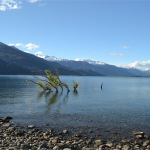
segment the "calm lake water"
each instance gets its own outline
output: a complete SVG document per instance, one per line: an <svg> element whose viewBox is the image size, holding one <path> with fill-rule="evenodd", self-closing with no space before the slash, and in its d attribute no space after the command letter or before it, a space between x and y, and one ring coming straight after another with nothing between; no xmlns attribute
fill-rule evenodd
<svg viewBox="0 0 150 150"><path fill-rule="evenodd" d="M60 77L62 81L65 81L70 88L68 96L66 88L62 93L60 88L58 94L56 94L54 89L52 93L43 92L42 90L39 90L35 84L31 82L27 83L26 80L32 80L37 81L37 79L32 76L0 76L0 117L4 117L9 116L13 117L13 121L15 121L22 125L26 125L33 124L38 127L43 127L45 123L49 123L51 127L90 127L101 128L101 130L117 131L122 134L129 131L138 130L146 132L150 135L150 78L142 77L92 77L70 76L62 76ZM78 92L74 94L72 86L73 81L79 82ZM103 89L100 88L102 81L103 83Z"/></svg>

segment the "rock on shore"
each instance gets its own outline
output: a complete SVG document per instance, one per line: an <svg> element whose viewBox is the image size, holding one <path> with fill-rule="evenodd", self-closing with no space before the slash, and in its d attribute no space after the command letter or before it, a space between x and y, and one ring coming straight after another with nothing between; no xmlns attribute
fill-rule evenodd
<svg viewBox="0 0 150 150"><path fill-rule="evenodd" d="M28 128L23 130L24 129L19 129L19 127L16 122L12 124L7 121L4 121L2 118L0 121L0 150L102 150L106 149L111 150L129 150L129 149L133 150L137 150L150 149L150 142L148 136L144 135L144 133L142 132L133 131L133 137L135 137L135 140L131 141L124 139L123 138L120 142L101 140L103 139L94 139L93 137L89 138L85 138L82 133L77 134L73 135L69 135L69 131L67 130L63 130L62 132L56 133L54 130L50 129L46 130L48 131L41 131L33 126L28 126Z"/></svg>

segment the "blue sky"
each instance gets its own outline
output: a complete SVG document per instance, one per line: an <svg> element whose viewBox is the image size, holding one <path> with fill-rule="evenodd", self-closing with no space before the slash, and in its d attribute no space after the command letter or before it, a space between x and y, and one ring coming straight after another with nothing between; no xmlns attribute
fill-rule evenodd
<svg viewBox="0 0 150 150"><path fill-rule="evenodd" d="M139 69L150 69L150 0L78 0L0 0L0 42L7 44L12 44L21 50L29 52L33 54L38 53L42 55L54 56L58 58L71 59L81 58L99 60L99 61L114 65L128 67L135 67Z"/></svg>

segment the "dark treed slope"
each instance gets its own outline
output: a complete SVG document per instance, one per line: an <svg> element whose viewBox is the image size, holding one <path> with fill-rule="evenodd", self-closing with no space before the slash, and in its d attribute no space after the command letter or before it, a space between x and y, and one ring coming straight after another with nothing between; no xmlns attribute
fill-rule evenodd
<svg viewBox="0 0 150 150"><path fill-rule="evenodd" d="M13 63L8 63L4 61L1 59L0 60L0 75L29 75L34 74L29 70L24 68Z"/></svg>
<svg viewBox="0 0 150 150"><path fill-rule="evenodd" d="M68 69L61 68L57 68L58 72L61 72L61 75L72 75L87 76L104 76L104 75L97 72L91 71L93 70L85 69L70 69L68 72ZM51 70L52 73L54 74L55 73L55 69Z"/></svg>
<svg viewBox="0 0 150 150"><path fill-rule="evenodd" d="M30 70L37 72L43 73L45 69L50 69L50 70L55 68L62 67L60 64L56 63L50 63L47 61L41 58L37 57L36 56L22 51L16 48L11 47L6 45L0 45L0 59L1 59L9 63L14 63L19 65Z"/></svg>
<svg viewBox="0 0 150 150"><path fill-rule="evenodd" d="M123 68L117 67L113 65L103 64L105 65L93 65L88 63L84 61L56 61L62 65L75 69L89 69L95 72L96 72L107 75L114 76L133 76L137 75L133 73L128 71L128 70Z"/></svg>
<svg viewBox="0 0 150 150"><path fill-rule="evenodd" d="M8 63L13 63L23 67L35 73L32 74L38 73L42 74L46 74L45 73L44 71L47 69L53 72L54 72L55 69L58 69L61 76L62 75L79 75L100 76L103 74L89 70L85 69L87 70L82 69L78 70L68 68L56 62L50 62L48 61L31 54L24 52L14 47L8 46L0 42L0 58Z"/></svg>

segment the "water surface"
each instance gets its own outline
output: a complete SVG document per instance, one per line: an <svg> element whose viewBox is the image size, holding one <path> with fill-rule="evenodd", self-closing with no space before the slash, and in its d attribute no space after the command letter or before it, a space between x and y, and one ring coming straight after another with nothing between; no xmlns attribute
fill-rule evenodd
<svg viewBox="0 0 150 150"><path fill-rule="evenodd" d="M32 80L37 81L37 79L32 76L0 76L0 117L11 116L15 119L12 120L24 125L33 124L39 127L44 127L44 123L49 123L51 127L75 127L90 127L101 128L102 130L106 129L110 131L116 131L122 133L129 131L136 130L141 130L147 132L149 135L150 123L150 78L142 77L97 77L65 76L60 77L62 81L66 82L70 89L69 95L66 89L62 92L60 88L58 94L56 94L54 88L52 93L43 92L42 90L37 89L37 86L31 82L27 83L26 80ZM72 87L73 81L79 82L78 93L73 92L73 88ZM103 83L103 89L100 88L102 81Z"/></svg>

